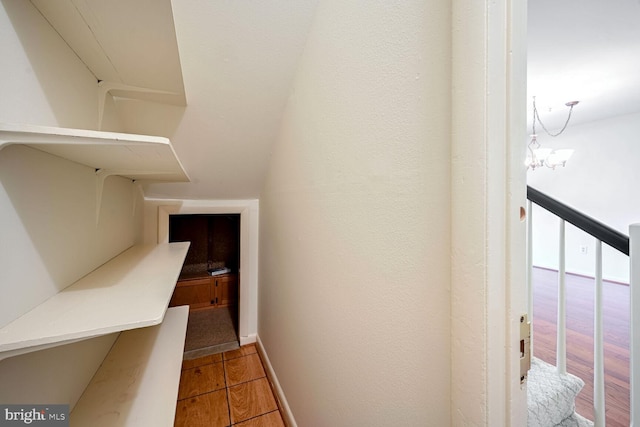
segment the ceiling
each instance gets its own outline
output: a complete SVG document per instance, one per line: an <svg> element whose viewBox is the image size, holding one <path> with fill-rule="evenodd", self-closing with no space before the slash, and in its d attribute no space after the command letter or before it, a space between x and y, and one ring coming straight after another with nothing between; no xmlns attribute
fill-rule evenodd
<svg viewBox="0 0 640 427"><path fill-rule="evenodd" d="M258 197L269 160L271 145L276 138L299 58L302 54L318 0L271 0L267 2L217 0L170 1L165 0L31 0L97 78L113 84L112 94L127 132L168 136L193 181L187 184L154 184L144 187L147 197L228 199ZM561 127L567 115L566 101L580 100L571 117L574 124L640 111L640 0L528 0L528 129L531 125L531 97L535 95L541 118L550 131ZM171 94L164 99L151 98L153 91ZM125 88L147 88L147 99L144 93ZM165 103L141 102L141 98ZM165 104L183 105L174 108Z"/></svg>
<svg viewBox="0 0 640 427"><path fill-rule="evenodd" d="M531 127L531 98L536 95L536 102L542 122L549 128L560 128L567 117L568 108L563 104L576 100L581 101L573 110L571 123L576 124L621 115L640 112L640 0L528 0L528 7L528 126Z"/></svg>

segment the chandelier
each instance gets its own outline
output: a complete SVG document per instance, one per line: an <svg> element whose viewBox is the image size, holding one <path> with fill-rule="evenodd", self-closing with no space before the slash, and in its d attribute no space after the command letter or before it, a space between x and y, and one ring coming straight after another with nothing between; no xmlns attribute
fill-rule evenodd
<svg viewBox="0 0 640 427"><path fill-rule="evenodd" d="M535 97L533 97L533 115L531 139L527 146L528 152L525 164L528 169L534 170L540 167L545 166L549 168L554 169L559 166L564 167L574 151L573 149L562 149L554 150L550 148L542 148L540 144L537 140L536 127L536 120L545 132L552 137L556 137L563 133L567 126L570 120L573 108L580 101L572 101L565 104L569 109L568 115L563 127L555 134L548 131L540 119L536 106Z"/></svg>

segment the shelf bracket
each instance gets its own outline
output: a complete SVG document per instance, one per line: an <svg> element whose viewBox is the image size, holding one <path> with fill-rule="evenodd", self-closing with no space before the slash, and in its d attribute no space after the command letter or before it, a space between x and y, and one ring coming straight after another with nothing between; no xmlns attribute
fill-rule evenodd
<svg viewBox="0 0 640 427"><path fill-rule="evenodd" d="M110 176L110 173L104 169L97 169L95 173L96 175L96 226L99 222L99 217L101 209L102 196L103 194L104 182L107 177Z"/></svg>
<svg viewBox="0 0 640 427"><path fill-rule="evenodd" d="M141 183L137 180L133 180L132 185L133 183L132 190L132 206L133 204L132 212L132 216L134 219L136 212L136 208L138 199L138 195L141 199L144 199L144 191Z"/></svg>
<svg viewBox="0 0 640 427"><path fill-rule="evenodd" d="M116 175L120 176L137 175L155 175L162 174L162 171L147 171L141 172L129 170L111 169L96 169L96 224L98 224L100 215L104 186L104 181L110 176ZM133 213L135 216L135 211L136 197L138 192L144 196L141 184L136 179L132 179L134 186L138 190L133 192Z"/></svg>
<svg viewBox="0 0 640 427"><path fill-rule="evenodd" d="M0 151L7 146L11 145L12 143L12 142L8 140L0 139Z"/></svg>
<svg viewBox="0 0 640 427"><path fill-rule="evenodd" d="M184 95L178 93L153 89L102 80L98 82L98 129L102 131L102 126L105 107L107 99L107 94L124 98L144 100L148 100L154 102L159 102L167 104L185 106L186 104Z"/></svg>

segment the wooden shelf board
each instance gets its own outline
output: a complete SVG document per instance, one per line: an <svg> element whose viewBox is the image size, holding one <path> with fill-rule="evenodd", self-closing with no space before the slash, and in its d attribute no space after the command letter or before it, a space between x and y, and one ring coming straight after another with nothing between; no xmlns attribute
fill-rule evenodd
<svg viewBox="0 0 640 427"><path fill-rule="evenodd" d="M173 426L174 420L188 316L188 306L169 308L161 325L145 328L122 332L114 345L71 413L70 418L70 425L99 427L146 426Z"/></svg>
<svg viewBox="0 0 640 427"><path fill-rule="evenodd" d="M137 180L151 180L187 182L189 178L175 153L169 139L163 137L74 129L27 125L5 124L0 123L0 149L13 144L26 145L69 160L97 169L106 170L110 173Z"/></svg>
<svg viewBox="0 0 640 427"><path fill-rule="evenodd" d="M135 246L127 250L17 319L0 329L0 352L26 353L29 348L37 349L121 331L160 324L164 316L189 246L188 241L146 246Z"/></svg>

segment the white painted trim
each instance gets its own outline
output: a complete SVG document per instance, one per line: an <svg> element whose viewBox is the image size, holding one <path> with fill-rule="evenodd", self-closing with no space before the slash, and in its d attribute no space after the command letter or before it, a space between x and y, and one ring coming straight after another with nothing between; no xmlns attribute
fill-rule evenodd
<svg viewBox="0 0 640 427"><path fill-rule="evenodd" d="M507 249L508 223L509 213L506 187L509 162L508 153L509 81L509 57L506 53L508 38L507 18L508 0L487 2L486 50L485 55L486 64L484 104L485 112L485 201L486 249L485 253L486 267L485 285L487 302L487 355L487 426L507 426L510 409L510 373L506 368L513 359L510 350L513 346L509 339L509 312L508 301L509 285L507 275L508 256Z"/></svg>
<svg viewBox="0 0 640 427"><path fill-rule="evenodd" d="M452 366L451 399L452 425L503 426L519 426L526 422L526 390L519 385L519 356L514 338L519 332L519 316L526 311L525 271L524 267L525 251L524 229L519 217L519 208L524 205L525 177L518 135L526 128L522 113L526 68L524 53L526 30L518 27L526 13L526 5L512 0L454 0L452 4L452 130L451 182L452 186L452 306Z"/></svg>
<svg viewBox="0 0 640 427"><path fill-rule="evenodd" d="M257 334L249 334L248 336L240 338L240 346L256 343L257 338Z"/></svg>
<svg viewBox="0 0 640 427"><path fill-rule="evenodd" d="M257 341L256 342L258 351L262 360L263 364L266 369L267 376L272 385L272 387L276 394L284 422L287 427L298 427L294 417L282 388L278 380L275 372L272 366L262 342L256 334Z"/></svg>
<svg viewBox="0 0 640 427"><path fill-rule="evenodd" d="M602 241L596 239L595 291L594 306L594 349L593 386L594 390L593 399L593 416L594 426L605 426L605 409L606 405L605 398L604 350L603 313L603 289L602 266Z"/></svg>
<svg viewBox="0 0 640 427"><path fill-rule="evenodd" d="M630 399L630 427L638 427L640 423L639 419L640 415L640 327L638 307L640 307L640 292L638 292L640 281L640 224L631 224L629 227L630 245L630 286L629 290L630 294Z"/></svg>
<svg viewBox="0 0 640 427"><path fill-rule="evenodd" d="M564 375L567 373L566 364L566 271L565 267L566 253L566 226L566 222L563 218L558 218L559 222L559 263L558 286L557 325L556 361L557 370L559 374Z"/></svg>
<svg viewBox="0 0 640 427"><path fill-rule="evenodd" d="M524 167L526 132L527 62L527 2L507 0L505 6L506 28L506 49L507 60L506 69L507 85L506 128L507 132L506 179L506 196L507 204L506 219L507 233L506 260L507 270L506 285L507 357L506 426L521 426L528 415L526 383L520 382L520 316L528 311L527 270L527 231L526 216L531 214L530 210L525 210L525 218L521 218L521 210L527 206L526 191L526 171ZM533 344L531 340L531 352Z"/></svg>
<svg viewBox="0 0 640 427"><path fill-rule="evenodd" d="M258 270L259 204L258 199L242 200L203 200L145 199L159 204L158 209L158 243L168 242L169 222L169 215L176 214L240 214L240 232L241 236L240 249L240 284L239 331L240 343L251 343L253 338L257 333Z"/></svg>

